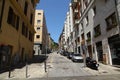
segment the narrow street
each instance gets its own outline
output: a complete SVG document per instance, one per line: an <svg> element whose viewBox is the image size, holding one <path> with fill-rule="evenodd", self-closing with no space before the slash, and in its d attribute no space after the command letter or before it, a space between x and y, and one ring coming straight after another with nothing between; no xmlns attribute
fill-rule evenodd
<svg viewBox="0 0 120 80"><path fill-rule="evenodd" d="M85 71L83 68L84 64L82 63L74 63L69 59L66 57L56 53L55 51L52 55L51 53L50 55L47 62L48 70L48 76L51 77L58 77L73 76L87 76L92 75L90 73Z"/></svg>
<svg viewBox="0 0 120 80"><path fill-rule="evenodd" d="M27 80L25 79L34 80L89 80L87 79L92 80L119 80L120 76L119 77L120 73L120 69L118 68L113 67L106 65L104 65L100 64L100 66L99 71L93 70L89 68L85 67L82 66L85 64L81 63L75 63L71 61L71 60L66 57L56 53L57 52L52 52L54 53L48 54L48 57L46 63L46 71L48 72L45 72L45 65L42 61L42 63L34 63L28 64L27 76L26 73L26 66L22 67L23 68L18 68L12 71L11 74L11 78L8 78L8 72L7 72L0 74L0 80Z"/></svg>

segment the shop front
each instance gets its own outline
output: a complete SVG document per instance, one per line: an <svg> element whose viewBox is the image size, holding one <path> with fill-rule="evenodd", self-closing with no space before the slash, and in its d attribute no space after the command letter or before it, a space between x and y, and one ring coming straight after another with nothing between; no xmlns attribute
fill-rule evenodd
<svg viewBox="0 0 120 80"><path fill-rule="evenodd" d="M11 58L11 51L12 51L9 45L0 45L0 71L6 69L9 65Z"/></svg>
<svg viewBox="0 0 120 80"><path fill-rule="evenodd" d="M111 55L112 61L112 65L120 65L120 36L119 35L115 35L109 38L108 37L108 41L110 46Z"/></svg>

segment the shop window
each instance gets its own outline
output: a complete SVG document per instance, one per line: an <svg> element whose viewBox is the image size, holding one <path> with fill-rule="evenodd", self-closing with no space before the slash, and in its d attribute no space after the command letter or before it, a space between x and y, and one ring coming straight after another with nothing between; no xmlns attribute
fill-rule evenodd
<svg viewBox="0 0 120 80"><path fill-rule="evenodd" d="M111 14L108 18L107 16L106 21L107 26L106 30L110 30L115 27L117 26L117 22L115 13Z"/></svg>
<svg viewBox="0 0 120 80"><path fill-rule="evenodd" d="M95 27L94 30L94 37L99 37L97 36L101 35L101 30L100 25L99 25Z"/></svg>

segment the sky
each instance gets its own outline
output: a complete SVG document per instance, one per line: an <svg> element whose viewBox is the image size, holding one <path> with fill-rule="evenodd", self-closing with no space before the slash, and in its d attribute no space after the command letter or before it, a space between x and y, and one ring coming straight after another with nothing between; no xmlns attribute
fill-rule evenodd
<svg viewBox="0 0 120 80"><path fill-rule="evenodd" d="M39 0L41 1L37 4L36 9L38 9L42 10L40 9L44 10L45 15L46 19L46 22L48 31L50 34L52 38L55 42L58 42L59 37L60 37L61 32L62 34L62 28L63 30L64 23L66 16L69 6L69 4L71 0Z"/></svg>

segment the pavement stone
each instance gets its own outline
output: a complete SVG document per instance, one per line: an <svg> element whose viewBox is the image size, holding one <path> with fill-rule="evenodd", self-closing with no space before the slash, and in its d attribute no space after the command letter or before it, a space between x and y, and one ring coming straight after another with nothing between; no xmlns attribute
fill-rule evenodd
<svg viewBox="0 0 120 80"><path fill-rule="evenodd" d="M99 63L99 70L94 70L87 67L83 68L85 71L89 72L93 75L109 75L116 74L120 74L120 68L114 67L110 65L106 65L101 63Z"/></svg>

